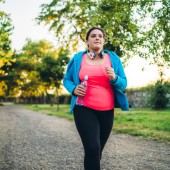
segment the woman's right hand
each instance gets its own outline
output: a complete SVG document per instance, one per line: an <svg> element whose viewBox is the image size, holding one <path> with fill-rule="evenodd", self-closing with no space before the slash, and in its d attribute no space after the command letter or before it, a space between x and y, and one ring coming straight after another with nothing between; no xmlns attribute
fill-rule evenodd
<svg viewBox="0 0 170 170"><path fill-rule="evenodd" d="M86 91L83 85L82 84L78 84L80 85L77 85L73 92L75 95L82 97L84 97L86 93Z"/></svg>

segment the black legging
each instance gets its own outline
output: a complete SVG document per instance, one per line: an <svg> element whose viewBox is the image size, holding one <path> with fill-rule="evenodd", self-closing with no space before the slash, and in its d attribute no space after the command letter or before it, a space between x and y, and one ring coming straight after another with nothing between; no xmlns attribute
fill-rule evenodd
<svg viewBox="0 0 170 170"><path fill-rule="evenodd" d="M84 166L85 170L100 170L100 160L102 155L102 151L104 147L109 136L113 126L114 114L114 110L100 111L95 110L82 106L75 106L74 111L74 117L76 126L82 141L84 148L85 153L84 162Z"/></svg>

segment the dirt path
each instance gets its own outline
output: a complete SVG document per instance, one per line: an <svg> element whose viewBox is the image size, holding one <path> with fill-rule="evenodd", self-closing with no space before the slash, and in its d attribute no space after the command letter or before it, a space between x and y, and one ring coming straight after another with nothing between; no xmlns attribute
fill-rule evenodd
<svg viewBox="0 0 170 170"><path fill-rule="evenodd" d="M0 170L83 170L83 149L77 132L75 128L74 122L59 118L49 116L22 108L22 107L14 105L7 105L0 108ZM102 170L170 170L170 146L165 144L159 143L152 141L140 140L137 138L126 135L112 134L109 139L104 151L101 163Z"/></svg>

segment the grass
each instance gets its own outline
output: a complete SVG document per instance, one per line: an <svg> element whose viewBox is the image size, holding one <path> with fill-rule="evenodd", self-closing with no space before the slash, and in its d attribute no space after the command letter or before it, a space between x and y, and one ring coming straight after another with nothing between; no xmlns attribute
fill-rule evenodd
<svg viewBox="0 0 170 170"><path fill-rule="evenodd" d="M149 108L134 108L129 111L125 112L124 112L119 109L115 109L115 119L114 124L113 131L117 133L123 133L135 136L142 138L156 140L164 142L170 144L170 108L162 111L156 111ZM59 107L59 111L57 111L57 106L43 105L39 105L32 104L28 105L23 105L29 109L36 111L41 111L41 112L46 114L60 117L72 120L74 119L73 116L68 114L69 110L69 105L60 105Z"/></svg>
<svg viewBox="0 0 170 170"><path fill-rule="evenodd" d="M114 130L117 132L122 133L126 133L134 136L138 136L142 138L144 138L162 141L170 144L170 109L167 109L163 111L157 111L147 108L142 108L138 109L132 109L131 111L125 112L118 110L115 111L115 119Z"/></svg>

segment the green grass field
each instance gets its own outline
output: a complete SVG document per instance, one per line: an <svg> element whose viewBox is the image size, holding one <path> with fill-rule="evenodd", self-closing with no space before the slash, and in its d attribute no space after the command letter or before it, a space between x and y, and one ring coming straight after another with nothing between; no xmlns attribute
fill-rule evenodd
<svg viewBox="0 0 170 170"><path fill-rule="evenodd" d="M156 140L164 142L170 144L170 108L162 111L157 111L147 108L133 108L129 111L124 112L119 109L115 109L115 120L113 130L116 133L123 133L128 134L142 138ZM59 111L57 111L57 107L56 105L52 106L48 105L23 105L29 109L36 111L41 111L41 112L46 114L60 117L72 120L74 119L73 116L68 114L69 110L69 105L60 105L59 107Z"/></svg>

